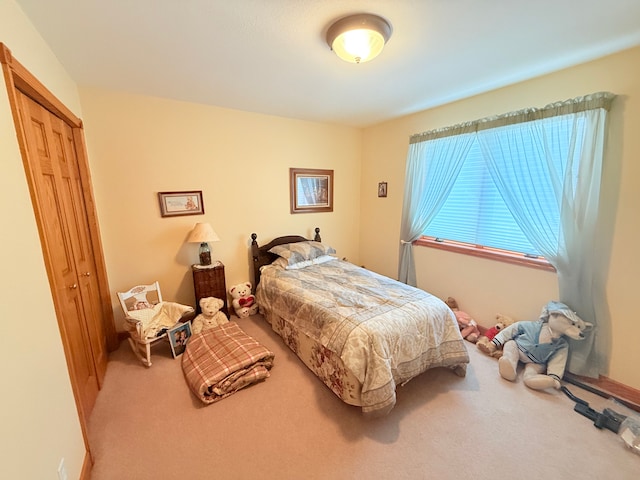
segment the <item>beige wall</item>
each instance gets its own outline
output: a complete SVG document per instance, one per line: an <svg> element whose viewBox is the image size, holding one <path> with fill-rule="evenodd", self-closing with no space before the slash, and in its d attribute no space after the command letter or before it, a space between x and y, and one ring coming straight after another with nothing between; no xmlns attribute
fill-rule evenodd
<svg viewBox="0 0 640 480"><path fill-rule="evenodd" d="M611 332L601 332L611 345L608 377L640 390L640 350L637 346L640 328L635 311L637 273L640 268L640 251L637 246L640 230L637 208L640 202L640 47L615 55L461 101L408 116L365 129L363 142L362 201L360 258L369 268L397 278L399 232L406 158L410 134L528 107L538 106L599 91L610 91L618 95L610 115L610 140L603 173L603 213L600 254L594 260L600 265L604 284L595 286L605 290L612 326ZM441 297L454 296L464 308L482 324L490 326L497 312L519 319L534 319L547 301L558 297L556 274L420 247L415 249L418 286ZM388 198L376 198L376 186L379 181L388 181Z"/></svg>
<svg viewBox="0 0 640 480"><path fill-rule="evenodd" d="M396 277L400 210L408 139L411 134L463 121L603 90L620 94L611 116L612 144L605 172L605 200L613 233L609 248L603 246L605 289L612 317L610 378L639 389L640 323L635 318L633 301L640 256L635 244L640 231L636 210L640 202L640 134L640 49L635 49L541 78L365 129L359 130L90 89L79 91L13 0L0 0L0 41L84 122L111 288L115 290L140 281L160 280L168 297L190 303L193 293L189 267L197 258L197 246L183 244L194 221L211 221L222 240L213 245L213 254L227 265L227 285L249 278L248 237L255 230L263 242L281 234L298 233L311 236L314 226L321 227L325 241L337 247L339 254L379 272ZM7 98L0 93L0 218L5 229L2 237L0 295L5 320L15 328L0 354L4 385L1 405L3 433L0 445L2 472L8 478L55 478L59 458L65 457L69 478L78 478L84 449L27 186ZM419 286L440 296L455 295L465 309L487 325L498 311L521 318L535 317L543 303L557 295L557 282L553 274L423 248L416 250ZM335 169L336 193L334 213L289 215L288 167ZM198 217L159 218L157 191L203 189L206 214ZM379 200L376 195L378 181L389 181L388 198Z"/></svg>
<svg viewBox="0 0 640 480"><path fill-rule="evenodd" d="M0 439L0 469L3 478L18 478L29 479L56 478L60 458L64 458L69 479L78 478L84 457L85 450L68 374L29 193L8 100L4 78L0 80L0 222L3 226L0 253L0 263L3 272L0 276L0 303L2 310L4 339L0 354L0 377L3 383L0 404L2 432ZM76 114L80 115L79 100L74 82L70 79L47 46L12 0L0 0L0 41L10 49L15 57L42 81Z"/></svg>
<svg viewBox="0 0 640 480"><path fill-rule="evenodd" d="M195 305L191 268L198 258L198 244L184 243L195 222L210 222L222 241L211 244L213 257L225 263L227 288L238 283L251 280L250 234L256 232L260 243L266 243L278 235L299 234L312 238L314 228L319 226L324 240L336 248L340 255L358 261L361 131L350 127L340 127L200 105L94 89L80 89L87 143L111 290L127 289L136 284L159 280L165 298ZM333 213L289 214L289 171L290 167L334 169L334 209ZM160 216L157 191L203 190L204 215L164 218ZM114 296L114 312L120 329L122 316Z"/></svg>

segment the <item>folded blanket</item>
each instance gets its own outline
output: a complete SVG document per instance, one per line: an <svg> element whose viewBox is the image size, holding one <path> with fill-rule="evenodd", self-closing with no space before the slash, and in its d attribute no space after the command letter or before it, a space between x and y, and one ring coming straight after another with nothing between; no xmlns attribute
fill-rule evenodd
<svg viewBox="0 0 640 480"><path fill-rule="evenodd" d="M249 385L267 378L274 359L274 354L256 340L244 332L235 321L233 321L191 336L182 357L182 366L186 381L194 394L205 404L213 403L226 397Z"/></svg>

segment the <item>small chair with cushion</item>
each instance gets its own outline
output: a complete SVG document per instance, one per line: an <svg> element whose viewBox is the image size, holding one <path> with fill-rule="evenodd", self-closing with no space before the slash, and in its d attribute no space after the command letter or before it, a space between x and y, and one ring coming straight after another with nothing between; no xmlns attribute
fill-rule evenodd
<svg viewBox="0 0 640 480"><path fill-rule="evenodd" d="M177 303L163 301L158 281L148 285L138 285L125 292L117 292L118 299L125 315L125 326L129 334L129 343L136 357L147 367L151 367L151 346L157 342L167 338L167 330L176 325L185 315L194 313L194 307Z"/></svg>

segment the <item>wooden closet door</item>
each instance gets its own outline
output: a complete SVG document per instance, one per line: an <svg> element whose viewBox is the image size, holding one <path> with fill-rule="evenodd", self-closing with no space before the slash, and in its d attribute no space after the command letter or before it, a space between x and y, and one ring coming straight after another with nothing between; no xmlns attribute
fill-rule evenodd
<svg viewBox="0 0 640 480"><path fill-rule="evenodd" d="M89 229L86 209L84 202L72 128L60 119L46 111L49 115L58 162L65 191L64 197L66 204L65 210L68 221L75 265L85 321L88 331L91 350L100 387L106 371L107 359L106 337L103 326L99 291L97 280L93 249L89 236Z"/></svg>
<svg viewBox="0 0 640 480"><path fill-rule="evenodd" d="M95 287L92 283L95 273L90 245L86 232L86 216L77 176L77 164L70 128L38 103L18 91L19 107L29 153L29 165L37 188L33 192L42 227L41 238L45 254L48 258L48 270L69 369L76 382L81 412L86 421L92 411L106 367L106 341L101 327L102 319L96 306Z"/></svg>

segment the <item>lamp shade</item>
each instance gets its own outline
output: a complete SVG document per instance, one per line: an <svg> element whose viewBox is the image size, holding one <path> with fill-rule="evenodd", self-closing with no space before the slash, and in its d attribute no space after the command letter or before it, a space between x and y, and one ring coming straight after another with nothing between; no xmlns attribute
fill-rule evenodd
<svg viewBox="0 0 640 480"><path fill-rule="evenodd" d="M210 224L206 223L196 223L187 240L190 243L202 243L215 242L220 240L220 239Z"/></svg>
<svg viewBox="0 0 640 480"><path fill-rule="evenodd" d="M369 61L378 56L391 36L392 28L389 22L380 16L369 14L356 14L339 19L328 28L326 39L328 44L338 57L348 62L355 63L361 63Z"/></svg>

